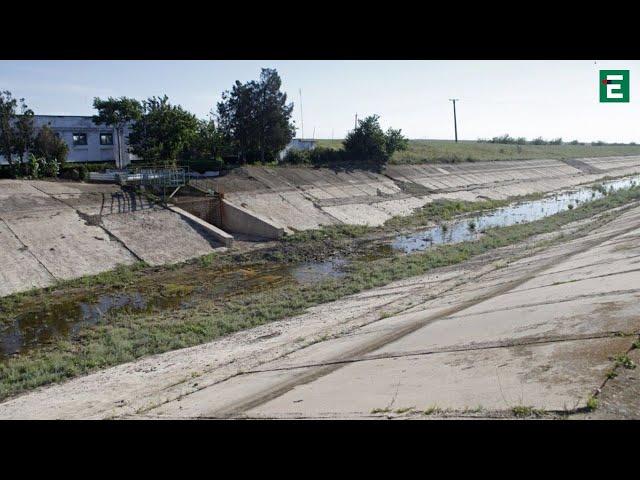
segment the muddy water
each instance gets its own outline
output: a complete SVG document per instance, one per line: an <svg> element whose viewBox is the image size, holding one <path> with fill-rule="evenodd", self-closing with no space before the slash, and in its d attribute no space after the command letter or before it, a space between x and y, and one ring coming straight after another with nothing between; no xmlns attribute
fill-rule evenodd
<svg viewBox="0 0 640 480"><path fill-rule="evenodd" d="M39 345L44 345L62 337L70 337L77 334L81 328L96 324L107 314L111 312L141 312L178 307L184 300L182 295L146 299L139 293L125 294L102 295L93 301L81 301L75 300L59 303L24 313L16 317L12 323L0 326L0 359L4 356L9 356Z"/></svg>
<svg viewBox="0 0 640 480"><path fill-rule="evenodd" d="M311 262L303 263L291 269L293 277L298 283L307 284L318 282L330 278L339 278L347 274L342 269L347 263L346 259L338 258L334 258L321 262Z"/></svg>
<svg viewBox="0 0 640 480"><path fill-rule="evenodd" d="M640 176L634 176L600 183L602 188L597 190L590 186L549 196L542 199L515 203L486 213L456 221L450 222L411 234L397 237L392 244L393 249L408 253L426 250L434 246L444 244L453 244L477 239L485 229L496 227L504 227L522 223L527 223L547 217L569 209L575 208L584 203L599 199L605 196L605 192L611 192L640 185Z"/></svg>
<svg viewBox="0 0 640 480"><path fill-rule="evenodd" d="M78 334L82 329L108 320L107 316L120 313L148 313L165 310L176 309L188 306L194 295L198 293L207 297L224 299L235 294L259 291L292 282L308 284L343 275L341 268L346 262L340 258L323 262L288 265L261 264L212 272L209 277L200 279L207 284L198 288L188 285L166 284L154 295L146 295L140 292L111 294L94 297L85 297L43 305L37 309L20 314L10 322L0 323L0 360L36 347L46 345L64 338L71 338Z"/></svg>

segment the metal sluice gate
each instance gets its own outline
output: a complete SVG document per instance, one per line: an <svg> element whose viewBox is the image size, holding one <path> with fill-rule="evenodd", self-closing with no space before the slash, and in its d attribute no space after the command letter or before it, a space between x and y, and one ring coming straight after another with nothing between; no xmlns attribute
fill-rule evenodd
<svg viewBox="0 0 640 480"><path fill-rule="evenodd" d="M125 171L118 172L115 176L118 183L122 185L136 185L143 186L154 191L162 196L163 201L171 198L177 193L179 189L187 184L187 169L183 167L146 167L141 166L130 168Z"/></svg>

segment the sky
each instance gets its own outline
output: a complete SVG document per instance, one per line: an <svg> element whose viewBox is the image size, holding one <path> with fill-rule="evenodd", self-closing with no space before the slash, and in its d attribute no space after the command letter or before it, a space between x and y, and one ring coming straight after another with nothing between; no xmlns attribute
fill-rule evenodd
<svg viewBox="0 0 640 480"><path fill-rule="evenodd" d="M640 61L603 61L595 60L577 61L346 61L293 60L283 61L215 61L0 61L0 90L10 90L15 97L23 97L36 114L67 115L91 115L95 113L91 106L93 97L126 96L141 100L151 96L167 94L172 103L178 104L204 119L219 101L222 92L229 89L237 79L243 82L258 78L261 67L275 68L281 76L284 90L295 105L293 119L301 137L300 89L302 92L302 110L305 138L344 138L347 131L353 128L355 118L378 113L382 127L400 128L406 137L418 139L452 139L454 134L451 98L457 98L458 135L461 140L478 140L508 133L513 136L576 139L581 141L640 142ZM600 103L598 97L599 69L630 69L630 103Z"/></svg>

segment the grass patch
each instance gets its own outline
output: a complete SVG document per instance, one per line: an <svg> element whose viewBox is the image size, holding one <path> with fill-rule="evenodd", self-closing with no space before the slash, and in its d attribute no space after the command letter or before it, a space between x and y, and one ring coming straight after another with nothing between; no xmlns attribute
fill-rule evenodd
<svg viewBox="0 0 640 480"><path fill-rule="evenodd" d="M443 410L439 407L435 405L432 405L425 409L423 413L425 415L433 415L437 414L442 413Z"/></svg>
<svg viewBox="0 0 640 480"><path fill-rule="evenodd" d="M533 415L534 409L533 407L527 406L514 406L511 410L513 415L517 417L527 417Z"/></svg>
<svg viewBox="0 0 640 480"><path fill-rule="evenodd" d="M586 407L588 411L593 411L597 409L599 404L599 403L598 399L594 396L593 395L588 398L586 403Z"/></svg>
<svg viewBox="0 0 640 480"><path fill-rule="evenodd" d="M515 200L486 200L473 202L457 200L437 199L414 211L411 216L397 216L390 219L385 223L385 227L398 228L405 228L409 227L422 226L432 222L438 222L450 220L457 216L491 210L506 206ZM471 221L469 227L473 222L473 229L475 229L475 222Z"/></svg>
<svg viewBox="0 0 640 480"><path fill-rule="evenodd" d="M398 414L402 414L406 413L415 409L415 407L404 407L395 410L394 413Z"/></svg>
<svg viewBox="0 0 640 480"><path fill-rule="evenodd" d="M542 409L537 409L533 407L529 406L514 406L511 410L512 414L517 417L521 418L534 416L539 417L545 415L546 411Z"/></svg>
<svg viewBox="0 0 640 480"><path fill-rule="evenodd" d="M375 408L371 410L371 413L374 414L389 413L391 410L388 408Z"/></svg>
<svg viewBox="0 0 640 480"><path fill-rule="evenodd" d="M456 142L448 140L409 140L408 150L396 152L393 156L390 163L395 164L446 163L505 160L546 159L560 159L627 155L640 155L640 146L626 145L601 145L597 146L587 145L520 145L480 143L476 141L462 141ZM342 140L328 140L322 139L317 141L318 146L327 148L342 149Z"/></svg>
<svg viewBox="0 0 640 480"><path fill-rule="evenodd" d="M627 354L621 354L619 355L618 355L614 358L616 367L618 366L622 366L623 368L630 369L635 369L636 365Z"/></svg>

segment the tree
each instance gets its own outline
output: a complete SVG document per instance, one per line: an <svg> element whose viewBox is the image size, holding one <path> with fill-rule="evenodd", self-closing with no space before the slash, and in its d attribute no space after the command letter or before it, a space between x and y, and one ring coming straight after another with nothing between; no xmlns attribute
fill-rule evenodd
<svg viewBox="0 0 640 480"><path fill-rule="evenodd" d="M25 156L30 150L33 144L34 134L35 130L34 125L34 112L28 108L23 99L20 99L20 112L17 116L14 126L14 132L13 153L17 155L20 160L20 163L23 164L25 160Z"/></svg>
<svg viewBox="0 0 640 480"><path fill-rule="evenodd" d="M395 130L390 128L385 133L379 125L379 115L373 115L358 121L358 126L347 135L343 143L344 147L345 155L347 159L361 162L371 162L382 165L388 161L395 151L404 150L408 147L408 140L401 133L400 129Z"/></svg>
<svg viewBox="0 0 640 480"><path fill-rule="evenodd" d="M65 141L55 134L55 133L48 125L44 125L38 132L33 142L32 153L37 157L42 157L49 161L56 160L63 166L65 162L68 154L68 146Z"/></svg>
<svg viewBox="0 0 640 480"><path fill-rule="evenodd" d="M13 158L16 154L20 160L19 164L23 163L25 155L29 150L32 143L34 130L33 121L34 112L27 106L23 98L19 99L14 99L10 91L0 92L0 154L3 155L16 174L17 166Z"/></svg>
<svg viewBox="0 0 640 480"><path fill-rule="evenodd" d="M213 118L198 121L197 133L191 143L186 146L183 153L184 157L189 160L221 160L223 154L229 142L222 132L217 126Z"/></svg>
<svg viewBox="0 0 640 480"><path fill-rule="evenodd" d="M13 98L11 92L7 91L0 92L0 152L11 166L13 166L13 126L15 120L17 105L17 100Z"/></svg>
<svg viewBox="0 0 640 480"><path fill-rule="evenodd" d="M188 145L192 144L198 133L199 123L195 116L178 105L171 105L166 95L162 97L152 97L143 102L143 116L133 125L129 139L130 145L134 153L148 161L155 162L175 162L178 156Z"/></svg>
<svg viewBox="0 0 640 480"><path fill-rule="evenodd" d="M224 135L230 139L237 150L242 162L259 160L263 162L275 160L279 152L291 141L295 133L295 127L291 119L293 108L293 103L287 104L287 95L280 91L282 84L280 77L275 69L262 69L259 81L251 81L244 84L238 81L234 85L230 91L223 92L222 101L218 103L217 108L219 127Z"/></svg>
<svg viewBox="0 0 640 480"><path fill-rule="evenodd" d="M128 124L139 119L142 114L142 106L139 101L131 98L123 97L117 98L109 97L106 101L96 97L93 102L93 106L99 113L91 118L98 125L103 124L112 126L116 132L118 146L117 165L119 167L123 166L122 158L123 154L123 137L124 127Z"/></svg>

